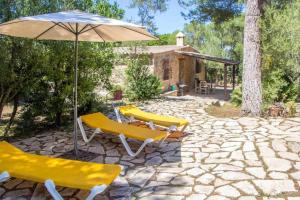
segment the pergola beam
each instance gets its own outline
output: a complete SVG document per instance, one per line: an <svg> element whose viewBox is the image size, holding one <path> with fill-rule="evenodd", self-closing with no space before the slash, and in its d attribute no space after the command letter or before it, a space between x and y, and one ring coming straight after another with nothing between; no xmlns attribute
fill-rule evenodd
<svg viewBox="0 0 300 200"><path fill-rule="evenodd" d="M236 65L233 65L232 70L232 77L233 91L235 88L235 77Z"/></svg>
<svg viewBox="0 0 300 200"><path fill-rule="evenodd" d="M224 64L224 97L226 101L227 98L227 64Z"/></svg>
<svg viewBox="0 0 300 200"><path fill-rule="evenodd" d="M218 57L202 54L194 52L179 51L175 51L175 52L183 55L195 57L200 58L206 60L217 62L229 65L239 65L240 63L239 61L229 60L231 59L226 59Z"/></svg>

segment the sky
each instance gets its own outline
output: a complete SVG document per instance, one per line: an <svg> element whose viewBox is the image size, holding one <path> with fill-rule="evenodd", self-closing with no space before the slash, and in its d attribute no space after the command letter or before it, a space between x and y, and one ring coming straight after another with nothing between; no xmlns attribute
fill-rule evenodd
<svg viewBox="0 0 300 200"><path fill-rule="evenodd" d="M170 0L168 3L168 10L162 13L157 13L155 17L155 21L156 25L158 28L157 33L161 34L174 32L176 30L183 30L185 22L186 23L187 23L181 15L181 12L184 11L182 7L180 7L177 0ZM135 21L139 21L139 17L137 14L137 9L133 9L129 7L131 0L110 0L110 2L118 1L117 2L121 8L125 10L125 13L124 20L129 20L133 22Z"/></svg>

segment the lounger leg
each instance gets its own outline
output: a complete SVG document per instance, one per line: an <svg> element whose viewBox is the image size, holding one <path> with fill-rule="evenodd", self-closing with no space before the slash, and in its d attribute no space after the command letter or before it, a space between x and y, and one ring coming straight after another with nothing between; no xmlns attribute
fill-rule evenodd
<svg viewBox="0 0 300 200"><path fill-rule="evenodd" d="M149 123L148 121L148 126L149 126L151 130L156 130L156 128L153 122L151 120Z"/></svg>
<svg viewBox="0 0 300 200"><path fill-rule="evenodd" d="M168 132L173 132L177 130L177 126L173 125L168 128Z"/></svg>
<svg viewBox="0 0 300 200"><path fill-rule="evenodd" d="M49 180L46 180L44 184L48 191L50 193L54 200L63 200L62 196L59 193L56 189L55 187L56 187L54 182L52 180L48 179ZM93 187L89 195L86 199L87 200L93 200L95 196L103 192L107 187L104 183L103 185Z"/></svg>
<svg viewBox="0 0 300 200"><path fill-rule="evenodd" d="M55 187L55 183L51 180L50 179L46 180L44 184L48 191L50 193L54 200L63 200L62 196L59 194Z"/></svg>
<svg viewBox="0 0 300 200"><path fill-rule="evenodd" d="M107 187L104 183L103 185L93 187L91 190L90 194L89 195L86 199L87 200L93 200L95 196L103 192Z"/></svg>
<svg viewBox="0 0 300 200"><path fill-rule="evenodd" d="M96 129L90 138L88 138L84 129L83 126L82 122L80 118L77 119L77 120L80 130L81 133L84 141L87 143L89 143L95 136L97 134L100 132L100 129Z"/></svg>
<svg viewBox="0 0 300 200"><path fill-rule="evenodd" d="M182 133L188 125L187 123L184 127L183 125L183 128L181 130Z"/></svg>
<svg viewBox="0 0 300 200"><path fill-rule="evenodd" d="M129 117L129 122L135 122L137 120L132 116Z"/></svg>
<svg viewBox="0 0 300 200"><path fill-rule="evenodd" d="M172 132L167 132L166 138L165 136L159 143L159 147L161 147L164 143L164 142L168 137L171 133Z"/></svg>
<svg viewBox="0 0 300 200"><path fill-rule="evenodd" d="M113 106L114 107L114 111L116 115L117 119L118 122L121 123L122 123L122 121L119 110L117 107Z"/></svg>
<svg viewBox="0 0 300 200"><path fill-rule="evenodd" d="M10 177L9 173L6 171L5 171L1 173L0 176L0 183L3 182L7 181Z"/></svg>
<svg viewBox="0 0 300 200"><path fill-rule="evenodd" d="M173 133L172 132L176 131L177 129L178 128L174 125L170 126L167 130L167 133L166 137L164 137L161 141L160 139L159 146L160 148L164 143L165 141L168 137L169 136Z"/></svg>
<svg viewBox="0 0 300 200"><path fill-rule="evenodd" d="M116 107L114 107L114 111L118 122L121 123L122 123L122 120L120 112L118 108ZM134 117L132 116L128 118L129 122L133 122L136 121Z"/></svg>
<svg viewBox="0 0 300 200"><path fill-rule="evenodd" d="M122 134L120 134L119 137L125 148L127 152L130 156L134 157L139 154L146 145L154 141L154 140L150 138L145 140L144 142L137 151L137 152L134 153L131 149L129 145L126 140L125 136Z"/></svg>

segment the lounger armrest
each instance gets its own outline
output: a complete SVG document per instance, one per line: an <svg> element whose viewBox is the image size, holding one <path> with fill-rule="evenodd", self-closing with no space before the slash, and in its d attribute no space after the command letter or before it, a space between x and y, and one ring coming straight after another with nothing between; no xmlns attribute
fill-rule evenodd
<svg viewBox="0 0 300 200"><path fill-rule="evenodd" d="M47 179L44 184L48 191L50 193L54 200L63 200L62 196L59 193L56 189L55 183L51 179ZM87 200L93 200L95 196L103 192L107 187L104 183L103 185L95 186L92 188L90 193L86 199Z"/></svg>
<svg viewBox="0 0 300 200"><path fill-rule="evenodd" d="M91 190L90 194L89 195L86 199L87 200L93 200L95 196L103 192L107 187L104 183L103 185L98 186L94 186Z"/></svg>
<svg viewBox="0 0 300 200"><path fill-rule="evenodd" d="M156 130L156 128L153 122L151 120L149 123L148 121L148 126L149 126L151 130Z"/></svg>
<svg viewBox="0 0 300 200"><path fill-rule="evenodd" d="M177 127L174 125L173 125L168 128L168 132L173 132L177 130Z"/></svg>
<svg viewBox="0 0 300 200"><path fill-rule="evenodd" d="M128 154L132 157L134 157L138 155L143 149L147 144L154 142L155 141L151 138L146 139L140 147L136 152L133 152L130 147L126 140L126 137L122 134L120 134L119 137L125 148Z"/></svg>
<svg viewBox="0 0 300 200"><path fill-rule="evenodd" d="M77 122L81 133L82 135L83 140L87 143L89 143L96 135L97 134L100 132L102 131L98 128L96 129L95 130L94 132L90 137L89 139L84 129L82 121L80 117L78 119L77 117Z"/></svg>
<svg viewBox="0 0 300 200"><path fill-rule="evenodd" d="M6 171L5 171L1 173L0 176L0 183L3 182L7 181L10 177L10 174Z"/></svg>
<svg viewBox="0 0 300 200"><path fill-rule="evenodd" d="M54 200L63 200L62 196L59 193L56 189L55 182L54 184L53 180L49 179L47 180L46 180L44 184L48 191L50 193Z"/></svg>
<svg viewBox="0 0 300 200"><path fill-rule="evenodd" d="M120 113L118 108L116 107L114 107L114 111L118 122L121 123L122 123L122 121Z"/></svg>

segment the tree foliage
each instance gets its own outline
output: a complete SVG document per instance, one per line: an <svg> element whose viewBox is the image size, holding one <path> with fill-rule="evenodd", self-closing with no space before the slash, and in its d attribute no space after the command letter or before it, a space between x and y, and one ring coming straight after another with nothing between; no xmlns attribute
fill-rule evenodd
<svg viewBox="0 0 300 200"><path fill-rule="evenodd" d="M176 36L179 31L174 31L173 33L163 34L156 36L160 39L158 40L154 40L147 42L147 45L151 46L158 45L176 45Z"/></svg>
<svg viewBox="0 0 300 200"><path fill-rule="evenodd" d="M243 58L243 25L244 16L240 16L232 19L221 24L217 24L213 22L209 23L199 23L194 21L190 23L185 26L184 31L186 35L187 43L188 44L197 49L204 54L211 55L234 60L241 61ZM217 81L218 77L222 78L224 65L214 62L205 61L207 68L207 76L209 80L213 81ZM231 70L231 68L228 69Z"/></svg>
<svg viewBox="0 0 300 200"><path fill-rule="evenodd" d="M57 126L61 125L63 115L71 111L72 105L73 73L73 65L74 61L73 56L73 46L67 43L61 44L59 40L56 42L44 42L47 49L48 62L43 73L42 79L38 79L28 90L25 101L26 103L26 112L30 112L32 117L39 116L46 116L48 121L53 121ZM79 47L80 51L79 56L79 68L78 91L78 96L80 104L79 110L87 110L86 106L89 106L95 97L94 90L96 86L101 86L107 89L110 85L109 78L112 72L114 56L111 47L101 44L80 43Z"/></svg>
<svg viewBox="0 0 300 200"><path fill-rule="evenodd" d="M239 0L225 0L227 1L221 0L187 0L189 1L183 0L179 0L179 3L184 7L190 8L189 9L188 13L182 13L183 16L187 19L192 21L201 22L214 22L218 24L231 19L241 14L241 13L243 9L243 3Z"/></svg>
<svg viewBox="0 0 300 200"><path fill-rule="evenodd" d="M138 10L138 16L140 17L140 21L141 25L146 26L150 32L155 33L157 29L156 25L154 21L155 14L158 12L162 12L166 11L167 7L167 4L169 0L132 0L132 2L130 6L132 8L137 8Z"/></svg>
<svg viewBox="0 0 300 200"><path fill-rule="evenodd" d="M133 59L128 60L128 67L126 70L126 80L127 84L126 93L128 96L130 100L146 100L154 98L158 96L161 92L161 83L159 79L159 78L152 74L151 73L148 65L149 61L147 57L143 56L140 56Z"/></svg>
<svg viewBox="0 0 300 200"><path fill-rule="evenodd" d="M107 0L98 0L93 4L91 6L91 12L97 13L101 15L106 17L118 19L122 19L124 17L125 11L122 9L120 9L118 3L116 2L111 3Z"/></svg>
<svg viewBox="0 0 300 200"><path fill-rule="evenodd" d="M183 14L186 18L192 21L208 23L213 22L218 25L234 18L240 15L245 7L246 12L245 13L244 38L244 53L247 57L243 59L244 63L243 68L243 96L242 113L249 114L256 116L260 114L262 97L261 92L261 62L260 39L260 32L259 21L261 14L263 0L256 0L243 2L238 0L192 0L188 1L181 1L182 6L188 6L189 10L188 14Z"/></svg>
<svg viewBox="0 0 300 200"><path fill-rule="evenodd" d="M46 61L43 55L46 50L39 44L32 41L16 38L12 38L2 37L0 40L1 57L0 66L0 71L1 75L0 82L0 117L4 105L12 101L15 96L23 94L25 90L33 84L40 76L42 70Z"/></svg>
<svg viewBox="0 0 300 200"><path fill-rule="evenodd" d="M186 34L188 44L198 49L201 53L239 61L243 60L243 38L244 20L244 16L239 9L241 5L239 1L226 2L222 4L221 1L182 1L180 2L184 7L189 8L188 14L184 14L185 18L190 20L191 22L185 26L184 31ZM217 81L218 77L223 78L223 65L215 62L206 61L208 76L211 81ZM228 11L225 12L216 12L221 9Z"/></svg>
<svg viewBox="0 0 300 200"><path fill-rule="evenodd" d="M218 25L213 22L209 23L204 23L192 22L184 27L184 32L186 33L187 43L194 47L196 47L199 51L209 55L212 55L226 58L236 60L242 60L242 54L243 30L244 26L243 23L244 17L240 16L228 21Z"/></svg>
<svg viewBox="0 0 300 200"><path fill-rule="evenodd" d="M73 74L74 56L74 46L73 42L58 41L35 41L27 39L1 36L0 41L1 56L0 65L1 74L0 81L0 113L3 106L12 101L16 95L20 95L25 103L25 115L33 117L39 115L46 116L49 121L53 121L57 125L61 125L62 116L71 112L72 102ZM111 44L87 43L81 42L79 48L79 100L81 111L95 99L94 90L96 86L110 87L109 80L113 66L114 57ZM124 16L124 10L120 9L117 3L110 4L108 0L95 1L91 0L77 1L68 0L64 1L46 1L44 0L32 1L15 0L17 1L0 1L0 18L2 22L16 18L20 16L27 16L59 11L64 10L78 9L95 13L105 16L120 19Z"/></svg>
<svg viewBox="0 0 300 200"><path fill-rule="evenodd" d="M291 4L289 3L285 5L284 9L278 9L277 5L271 5L265 9L264 18L261 23L262 29L262 40L263 62L263 68L264 99L266 104L272 103L275 101L295 101L300 92L299 90L300 80L300 56L299 52L300 48L300 27L299 23L300 19L300 0L296 0Z"/></svg>

